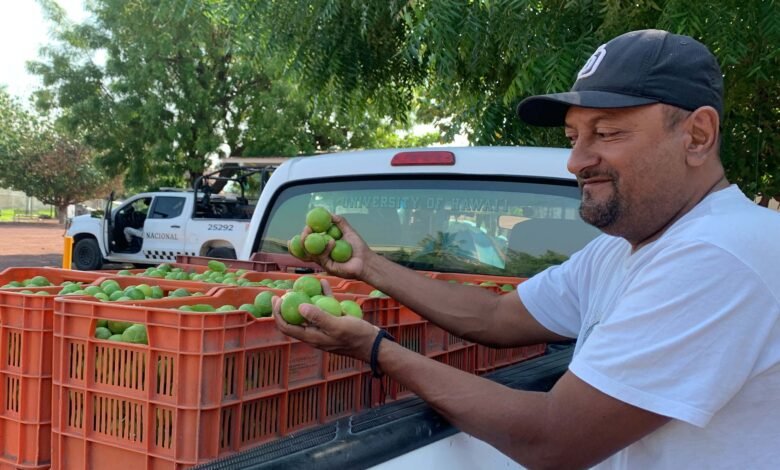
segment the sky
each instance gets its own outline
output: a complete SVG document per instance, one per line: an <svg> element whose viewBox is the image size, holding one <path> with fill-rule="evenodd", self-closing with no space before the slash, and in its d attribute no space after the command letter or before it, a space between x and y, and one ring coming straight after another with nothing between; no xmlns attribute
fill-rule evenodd
<svg viewBox="0 0 780 470"><path fill-rule="evenodd" d="M5 84L7 92L25 102L40 83L38 77L28 74L25 65L27 61L38 59L38 49L49 42L49 26L43 15L42 11L36 0L5 0L0 7L0 86ZM56 0L64 8L70 20L76 22L83 21L88 15L83 6L83 0Z"/></svg>

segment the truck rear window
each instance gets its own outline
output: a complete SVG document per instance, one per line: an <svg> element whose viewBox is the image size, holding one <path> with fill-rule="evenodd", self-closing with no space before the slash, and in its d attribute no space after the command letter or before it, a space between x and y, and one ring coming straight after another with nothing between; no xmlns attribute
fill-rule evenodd
<svg viewBox="0 0 780 470"><path fill-rule="evenodd" d="M279 194L255 244L256 250L269 253L287 253L286 241L302 231L306 212L316 206L321 206L336 214L343 215L373 249L392 260L415 269L513 276L530 276L552 265L561 263L599 234L598 230L583 222L578 215L580 193L575 184L556 180L541 181L450 179L396 179L326 182L288 187Z"/></svg>

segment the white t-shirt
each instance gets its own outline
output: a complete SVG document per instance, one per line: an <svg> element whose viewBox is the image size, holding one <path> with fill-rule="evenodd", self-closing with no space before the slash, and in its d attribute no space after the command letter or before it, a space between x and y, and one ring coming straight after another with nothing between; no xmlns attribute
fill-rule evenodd
<svg viewBox="0 0 780 470"><path fill-rule="evenodd" d="M710 195L667 230L660 238L633 253L625 239L602 235L562 265L550 268L519 286L518 293L533 316L551 332L578 339L570 371L600 391L627 403L674 419L669 423L602 462L597 468L626 469L669 469L689 467L700 469L759 469L780 467L780 214L754 204L734 185Z"/></svg>

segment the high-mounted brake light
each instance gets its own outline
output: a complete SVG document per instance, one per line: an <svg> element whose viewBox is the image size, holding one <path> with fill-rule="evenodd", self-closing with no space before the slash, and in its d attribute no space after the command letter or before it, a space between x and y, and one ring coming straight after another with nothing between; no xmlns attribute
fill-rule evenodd
<svg viewBox="0 0 780 470"><path fill-rule="evenodd" d="M435 165L455 165L455 157L454 153L447 151L411 151L409 152L400 152L393 156L391 163L392 166Z"/></svg>

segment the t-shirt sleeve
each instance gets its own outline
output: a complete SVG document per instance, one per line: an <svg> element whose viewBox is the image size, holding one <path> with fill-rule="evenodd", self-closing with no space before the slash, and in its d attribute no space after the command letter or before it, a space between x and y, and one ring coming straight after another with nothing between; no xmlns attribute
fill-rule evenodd
<svg viewBox="0 0 780 470"><path fill-rule="evenodd" d="M581 280L580 272L584 270L580 264L587 259L581 252L576 253L568 260L560 265L550 267L517 286L517 292L522 302L536 320L543 326L552 332L565 337L574 338L579 334L581 323L581 309L578 284Z"/></svg>
<svg viewBox="0 0 780 470"><path fill-rule="evenodd" d="M728 252L708 243L691 242L662 249L638 273L612 311L608 313L583 342L569 369L581 379L603 392L622 401L653 412L702 427L736 394L751 375L777 318L772 313L775 301L768 288L752 270Z"/></svg>

